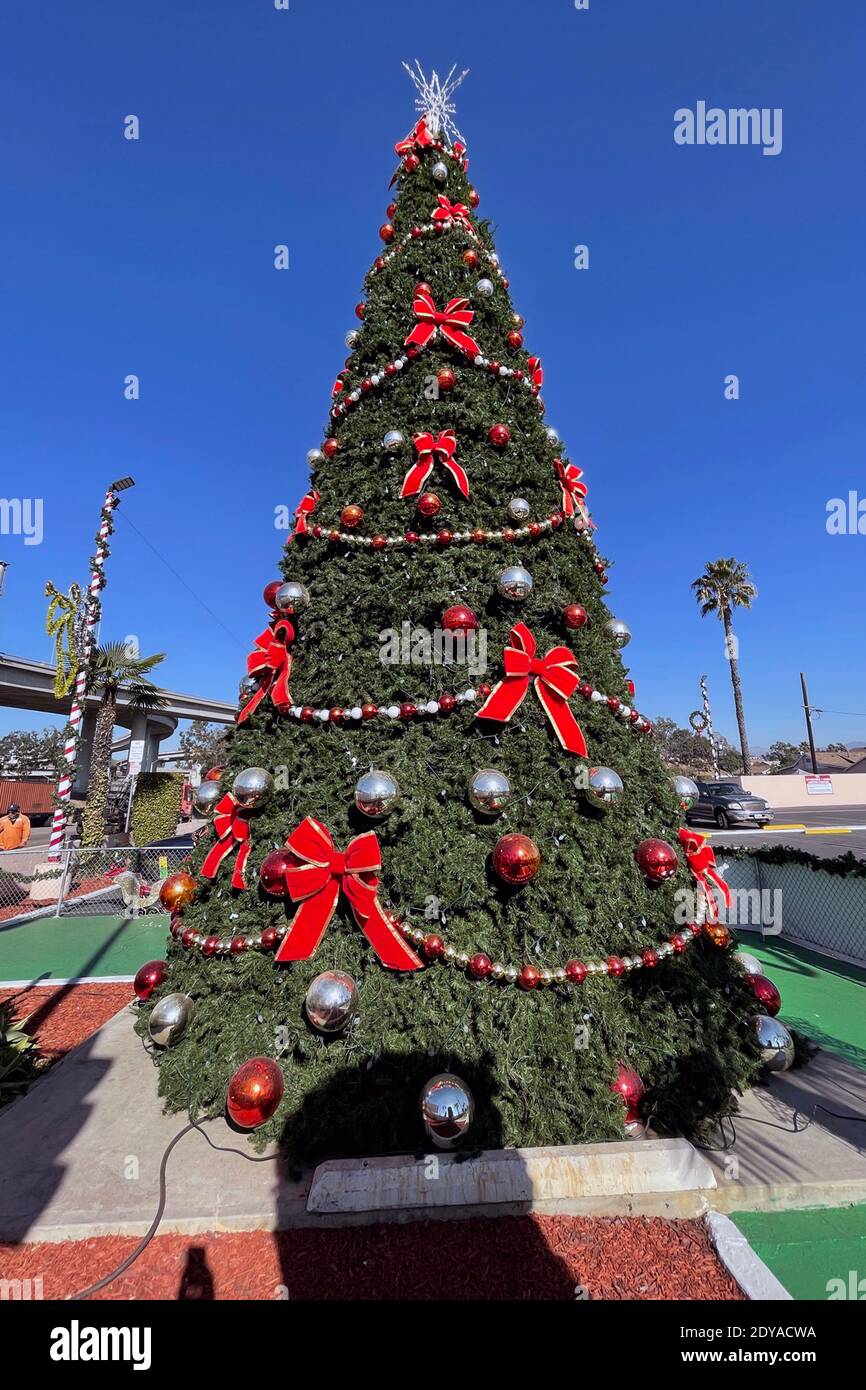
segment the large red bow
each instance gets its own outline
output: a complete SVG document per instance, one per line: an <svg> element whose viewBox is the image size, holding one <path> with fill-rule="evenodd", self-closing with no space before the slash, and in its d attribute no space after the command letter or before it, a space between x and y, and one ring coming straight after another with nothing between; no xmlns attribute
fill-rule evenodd
<svg viewBox="0 0 866 1390"><path fill-rule="evenodd" d="M585 738L567 701L580 682L574 655L566 646L553 647L543 658L536 658L537 646L534 636L524 624L518 623L511 630L503 655L505 676L494 688L475 717L507 722L521 705L532 681L537 695L553 726L561 745L570 752L583 757L587 752Z"/></svg>
<svg viewBox="0 0 866 1390"><path fill-rule="evenodd" d="M441 223L447 226L456 225L474 235L474 231L470 219L470 212L468 207L461 203L452 203L446 195L439 194L438 199L438 206L432 215L432 223Z"/></svg>
<svg viewBox="0 0 866 1390"><path fill-rule="evenodd" d="M539 390L543 383L543 370L541 358L537 356L532 356L528 358L528 366L532 385Z"/></svg>
<svg viewBox="0 0 866 1390"><path fill-rule="evenodd" d="M308 523L307 519L316 509L320 496L320 491L312 490L306 493L296 508L294 514L296 521L294 535L306 534L308 530Z"/></svg>
<svg viewBox="0 0 866 1390"><path fill-rule="evenodd" d="M414 438L414 444L419 456L417 461L406 473L401 492L403 498L415 495L421 491L436 461L440 462L453 479L464 498L469 496L469 485L466 472L454 457L457 441L453 430L441 431L437 439L429 432L417 434Z"/></svg>
<svg viewBox="0 0 866 1390"><path fill-rule="evenodd" d="M564 464L558 457L554 462L555 473L560 483L562 491L562 506L564 514L568 517L578 513L581 517L586 518L586 512L584 501L587 495L587 485L580 481L583 471L573 464Z"/></svg>
<svg viewBox="0 0 866 1390"><path fill-rule="evenodd" d="M255 650L247 657L247 671L249 676L266 677L237 717L237 724L243 723L253 713L269 693L275 706L282 711L291 706L292 698L288 683L292 667L292 657L288 649L295 636L295 629L288 619L281 617L255 639Z"/></svg>
<svg viewBox="0 0 866 1390"><path fill-rule="evenodd" d="M702 888L705 896L709 918L711 922L717 921L719 915L717 903L710 889L710 881L717 887L727 908L731 907L731 890L716 868L714 851L706 839L688 828L684 827L679 830L679 839L683 847L689 869Z"/></svg>
<svg viewBox="0 0 866 1390"><path fill-rule="evenodd" d="M291 901L301 903L275 956L278 961L308 959L316 950L331 920L341 893L347 898L357 923L384 965L399 970L420 969L421 961L383 911L377 897L378 871L381 867L381 855L377 836L371 830L350 839L344 854L337 852L328 828L311 817L306 817L290 835L285 843L299 863L286 869L286 880Z"/></svg>
<svg viewBox="0 0 866 1390"><path fill-rule="evenodd" d="M465 298L452 298L442 311L437 311L429 291L416 289L412 310L419 321L405 341L405 345L415 344L424 347L438 331L450 343L469 355L476 356L481 352L474 340L462 330L462 326L468 326L474 318L474 312L467 307L469 301Z"/></svg>
<svg viewBox="0 0 866 1390"><path fill-rule="evenodd" d="M237 889L246 889L245 868L251 850L249 821L231 792L227 792L216 805L213 822L218 839L209 851L200 871L203 877L213 879L224 859L237 848L237 855L231 879L232 886Z"/></svg>
<svg viewBox="0 0 866 1390"><path fill-rule="evenodd" d="M416 148L426 148L433 144L433 140L426 128L426 119L422 117L416 124L412 131L403 139L395 143L395 152L401 157L411 152Z"/></svg>

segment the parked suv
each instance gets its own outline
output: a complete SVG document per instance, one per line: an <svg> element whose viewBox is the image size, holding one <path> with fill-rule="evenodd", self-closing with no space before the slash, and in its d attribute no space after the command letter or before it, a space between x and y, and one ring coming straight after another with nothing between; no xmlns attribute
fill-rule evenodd
<svg viewBox="0 0 866 1390"><path fill-rule="evenodd" d="M687 823L711 820L721 829L737 824L752 822L761 826L773 820L773 811L765 800L746 791L736 782L712 782L698 781L699 799L687 814Z"/></svg>

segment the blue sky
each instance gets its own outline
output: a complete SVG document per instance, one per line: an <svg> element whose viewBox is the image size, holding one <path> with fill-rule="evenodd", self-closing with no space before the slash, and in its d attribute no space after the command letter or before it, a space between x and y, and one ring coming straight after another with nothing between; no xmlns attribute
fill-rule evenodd
<svg viewBox="0 0 866 1390"><path fill-rule="evenodd" d="M305 487L305 451L320 441L330 390L388 201L394 142L412 125L414 94L399 62L472 68L457 98L474 177L533 350L545 358L547 414L586 473L602 550L614 559L610 604L634 629L628 655L643 710L685 721L707 671L717 727L733 739L736 731L720 624L700 619L688 586L708 559L732 553L750 565L760 592L755 609L738 620L746 710L753 745L803 736L797 672L807 669L812 701L830 710L816 726L820 741L866 737L866 646L861 615L866 536L826 534L827 500L866 488L863 373L864 227L862 60L866 15L861 1L730 0L723 6L686 0L591 0L588 12L565 0L476 0L442 15L425 3L292 0L286 13L267 0L154 0L136 5L47 2L7 8L2 19L0 295L0 495L44 498L43 544L0 534L0 558L11 562L0 610L0 650L47 660L43 584L83 578L105 484L129 472L138 486L124 497L108 571L103 636L138 635L143 650L167 650L166 685L231 700L284 537L273 529L274 506L295 503ZM674 111L697 104L783 108L783 151L674 144ZM42 726L44 718L0 710L0 729ZM291 270L273 269L274 244L290 246ZM124 400L126 374L139 374L141 399ZM590 246L589 270L573 269L575 244ZM123 139L124 116L140 117L140 140ZM724 399L725 376L739 376L740 400ZM144 536L184 578L187 589L140 537Z"/></svg>

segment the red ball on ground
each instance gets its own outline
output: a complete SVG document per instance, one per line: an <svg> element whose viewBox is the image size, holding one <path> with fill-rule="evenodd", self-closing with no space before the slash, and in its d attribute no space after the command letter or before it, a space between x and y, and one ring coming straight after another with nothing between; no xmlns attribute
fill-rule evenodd
<svg viewBox="0 0 866 1390"><path fill-rule="evenodd" d="M247 1061L236 1070L229 1083L226 1101L226 1108L229 1119L240 1128L251 1130L266 1122L275 1112L284 1094L284 1081L281 1069L273 1059L265 1057L256 1057Z"/></svg>
<svg viewBox="0 0 866 1390"><path fill-rule="evenodd" d="M166 960L152 960L141 966L134 977L134 991L137 998L142 1001L149 999L154 990L164 982L168 974L168 966Z"/></svg>
<svg viewBox="0 0 866 1390"><path fill-rule="evenodd" d="M537 875L541 862L541 853L537 844L528 836L518 833L512 833L501 837L494 849L492 859L494 870L507 883L514 886L526 884Z"/></svg>
<svg viewBox="0 0 866 1390"><path fill-rule="evenodd" d="M745 978L764 1012L773 1017L777 1015L781 1008L781 995L775 984L768 978L762 975L750 975Z"/></svg>

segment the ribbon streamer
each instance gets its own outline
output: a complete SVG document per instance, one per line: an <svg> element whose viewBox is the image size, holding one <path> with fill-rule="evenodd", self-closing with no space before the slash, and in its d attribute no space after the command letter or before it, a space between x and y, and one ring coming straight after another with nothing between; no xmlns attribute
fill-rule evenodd
<svg viewBox="0 0 866 1390"><path fill-rule="evenodd" d="M245 869L251 848L249 820L231 792L227 792L216 805L213 822L218 839L209 851L200 871L203 877L213 879L224 860L236 849L237 855L231 881L232 887L242 890L246 888Z"/></svg>
<svg viewBox="0 0 866 1390"><path fill-rule="evenodd" d="M555 458L554 463L555 472L562 490L562 507L566 517L570 517L578 513L585 521L587 518L585 500L588 490L586 484L580 481L583 471L573 464L563 464L562 460Z"/></svg>
<svg viewBox="0 0 866 1390"><path fill-rule="evenodd" d="M543 658L536 658L537 643L529 629L522 623L512 627L503 655L505 676L494 688L475 716L500 722L508 722L526 697L531 683L553 726L562 747L575 755L586 756L587 748L583 733L567 701L580 683L575 656L566 646L553 647Z"/></svg>
<svg viewBox="0 0 866 1390"><path fill-rule="evenodd" d="M237 717L237 724L245 722L255 711L268 694L279 711L283 712L291 706L292 698L289 683L292 667L292 656L288 649L295 636L295 629L288 619L281 617L255 639L255 650L247 657L247 675L258 678L266 677Z"/></svg>
<svg viewBox="0 0 866 1390"><path fill-rule="evenodd" d="M427 130L426 119L422 117L416 124L412 131L403 139L395 143L395 153L401 157L412 152L417 148L426 148L433 144L433 140Z"/></svg>
<svg viewBox="0 0 866 1390"><path fill-rule="evenodd" d="M286 870L286 882L292 902L301 903L276 954L276 961L308 959L317 949L332 918L340 895L345 897L359 926L382 963L393 970L417 970L423 963L384 913L377 896L381 855L378 839L373 831L364 832L350 840L344 853L338 852L326 826L311 817L306 817L287 839L286 846L299 862Z"/></svg>
<svg viewBox="0 0 866 1390"><path fill-rule="evenodd" d="M321 495L318 490L310 490L304 496L296 508L294 514L296 521L294 536L306 534L308 530L308 517L315 511Z"/></svg>
<svg viewBox="0 0 866 1390"><path fill-rule="evenodd" d="M684 851L689 869L704 892L709 920L715 923L719 918L719 912L716 900L710 888L710 882L717 888L727 908L731 906L731 889L717 869L714 851L704 837L688 828L684 827L679 830L679 839Z"/></svg>
<svg viewBox="0 0 866 1390"><path fill-rule="evenodd" d="M441 431L437 439L429 432L416 434L414 444L419 456L417 461L406 473L401 492L402 499L420 493L433 468L435 462L439 462L453 479L462 495L469 498L469 484L466 472L454 457L457 443L454 430Z"/></svg>

